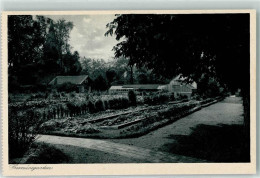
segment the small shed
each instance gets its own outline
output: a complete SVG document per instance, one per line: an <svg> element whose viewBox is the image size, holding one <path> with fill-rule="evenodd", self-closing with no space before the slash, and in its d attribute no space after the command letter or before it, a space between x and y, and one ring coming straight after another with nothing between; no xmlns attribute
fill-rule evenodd
<svg viewBox="0 0 260 178"><path fill-rule="evenodd" d="M65 83L69 83L77 85L78 91L80 92L84 92L85 90L85 88L88 83L88 75L80 75L76 76L56 76L50 83L49 81L49 85L61 85Z"/></svg>

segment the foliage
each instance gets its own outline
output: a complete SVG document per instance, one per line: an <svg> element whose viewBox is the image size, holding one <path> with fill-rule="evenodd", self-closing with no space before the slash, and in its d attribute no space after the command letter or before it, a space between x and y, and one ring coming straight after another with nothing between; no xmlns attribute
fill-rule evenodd
<svg viewBox="0 0 260 178"><path fill-rule="evenodd" d="M206 73L212 76L218 77L222 82L234 86L241 86L241 78L243 82L248 79L248 67L245 72L245 66L249 66L249 14L192 14L182 15L162 14L158 15L148 14L139 15L133 14L124 14L122 15L117 15L113 22L107 24L108 30L105 35L111 35L115 34L117 40L121 40L114 48L116 58L122 55L129 59L129 65L144 66L158 73L171 77L180 73L192 80L196 80L200 78L201 74ZM230 72L231 67L234 71Z"/></svg>
<svg viewBox="0 0 260 178"><path fill-rule="evenodd" d="M95 106L92 101L88 101L88 102L87 106L90 113L92 113L96 112Z"/></svg>
<svg viewBox="0 0 260 178"><path fill-rule="evenodd" d="M168 94L153 94L155 95L148 96L144 96L144 103L147 104L152 105L161 104L169 101L170 99Z"/></svg>
<svg viewBox="0 0 260 178"><path fill-rule="evenodd" d="M147 14L118 14L114 20L107 24L108 31L104 35L114 35L119 42L113 49L116 57L123 56L129 59L129 65L135 65L138 67L145 67L152 70L156 73L163 75L170 78L179 74L187 77L186 82L197 81L205 74L216 79L222 86L226 85L231 91L241 88L244 104L246 133L249 134L249 118L250 94L250 18L249 13L239 14ZM214 94L216 88L211 92Z"/></svg>
<svg viewBox="0 0 260 178"><path fill-rule="evenodd" d="M73 26L72 22L68 22L62 19L55 22L51 19L43 16L19 15L10 15L8 18L8 59L9 87L10 91L15 91L22 85L29 85L36 86L37 90L43 89L36 84L48 83L50 79L57 75L75 75L79 74L81 70L81 66L79 62L79 55L77 51L71 53L71 48L68 42L70 37L70 31L72 30Z"/></svg>
<svg viewBox="0 0 260 178"><path fill-rule="evenodd" d="M95 107L96 111L104 111L105 110L104 105L102 100L97 100L95 103Z"/></svg>
<svg viewBox="0 0 260 178"><path fill-rule="evenodd" d="M175 99L175 94L173 93L170 94L170 99L171 101L175 101L176 97Z"/></svg>
<svg viewBox="0 0 260 178"><path fill-rule="evenodd" d="M113 98L108 100L108 104L110 109L121 109L129 107L129 100L126 98Z"/></svg>
<svg viewBox="0 0 260 178"><path fill-rule="evenodd" d="M8 130L9 152L9 158L19 157L23 155L34 141L38 132L39 127L42 121L41 122L40 116L38 112L34 111L34 108L21 112L21 113L14 109L9 108Z"/></svg>
<svg viewBox="0 0 260 178"><path fill-rule="evenodd" d="M136 106L136 93L135 95L134 91L130 90L128 93L128 97L130 105L135 106Z"/></svg>
<svg viewBox="0 0 260 178"><path fill-rule="evenodd" d="M105 78L103 77L101 76L103 75L100 75L94 80L93 89L101 91L107 90L108 88L107 82Z"/></svg>

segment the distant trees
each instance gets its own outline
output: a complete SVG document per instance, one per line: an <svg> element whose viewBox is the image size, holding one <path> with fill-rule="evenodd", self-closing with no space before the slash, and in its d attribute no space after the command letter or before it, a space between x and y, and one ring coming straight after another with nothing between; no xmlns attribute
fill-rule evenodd
<svg viewBox="0 0 260 178"><path fill-rule="evenodd" d="M44 42L45 38L45 34L42 28L41 21L34 20L32 16L24 15L20 16L8 16L8 58L9 86L13 86L17 87L20 82L27 82L29 78L31 81L35 81L35 76L30 75L30 72L34 72L36 69L35 65L37 65L40 60L42 56L41 47ZM23 77L27 74L28 78ZM26 74L23 73L26 72Z"/></svg>
<svg viewBox="0 0 260 178"><path fill-rule="evenodd" d="M108 83L109 87L113 81L114 81L117 74L115 70L111 69L108 69L106 72L106 76Z"/></svg>
<svg viewBox="0 0 260 178"><path fill-rule="evenodd" d="M93 90L108 90L111 85L115 85L130 84L131 82L131 73L132 73L133 78L133 82L136 84L160 83L160 84L165 82L167 83L168 81L161 77L144 68L137 68L133 66L132 72L131 72L131 68L128 64L129 60L121 56L121 57L117 58L112 61L106 62L105 60L101 59L93 59L84 57L80 59L81 64L82 68L81 74L88 75L92 81L91 85Z"/></svg>
<svg viewBox="0 0 260 178"><path fill-rule="evenodd" d="M20 85L34 85L39 83L43 83L44 78L48 78L48 76L63 75L74 75L79 74L81 70L81 66L79 62L79 52L72 52L68 42L73 25L72 22L68 22L62 19L56 22L49 18L42 16L20 15L12 15L8 17L8 59L9 81L9 86L10 90L19 86Z"/></svg>

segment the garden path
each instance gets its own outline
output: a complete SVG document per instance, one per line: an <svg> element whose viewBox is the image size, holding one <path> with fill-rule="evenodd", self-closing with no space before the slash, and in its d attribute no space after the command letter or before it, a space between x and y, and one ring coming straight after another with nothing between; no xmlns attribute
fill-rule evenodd
<svg viewBox="0 0 260 178"><path fill-rule="evenodd" d="M43 135L39 135L37 141L55 145L67 145L77 147L85 148L87 149L100 151L112 154L118 155L132 159L137 159L141 161L139 162L152 162L156 163L163 162L181 162L186 159L186 162L205 162L202 160L196 159L185 156L175 155L170 155L167 153L162 152L158 151L154 151L146 148L140 148L135 146L131 146L124 144L116 143L104 140L90 139L83 138L63 137L57 136ZM92 153L96 153L93 150ZM102 158L105 159L107 158Z"/></svg>

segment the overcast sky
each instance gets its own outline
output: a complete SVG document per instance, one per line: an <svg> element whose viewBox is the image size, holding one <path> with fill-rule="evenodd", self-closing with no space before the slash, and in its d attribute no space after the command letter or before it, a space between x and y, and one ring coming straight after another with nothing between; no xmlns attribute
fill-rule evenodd
<svg viewBox="0 0 260 178"><path fill-rule="evenodd" d="M81 57L85 57L90 58L109 60L114 57L114 53L112 50L113 46L118 43L115 38L115 36L107 36L109 37L104 36L105 32L107 31L106 24L112 21L115 17L115 15L70 15L62 16L57 15L53 16L47 16L54 20L63 19L73 22L74 26L71 32L70 37L70 44L73 48L72 51L78 51Z"/></svg>

